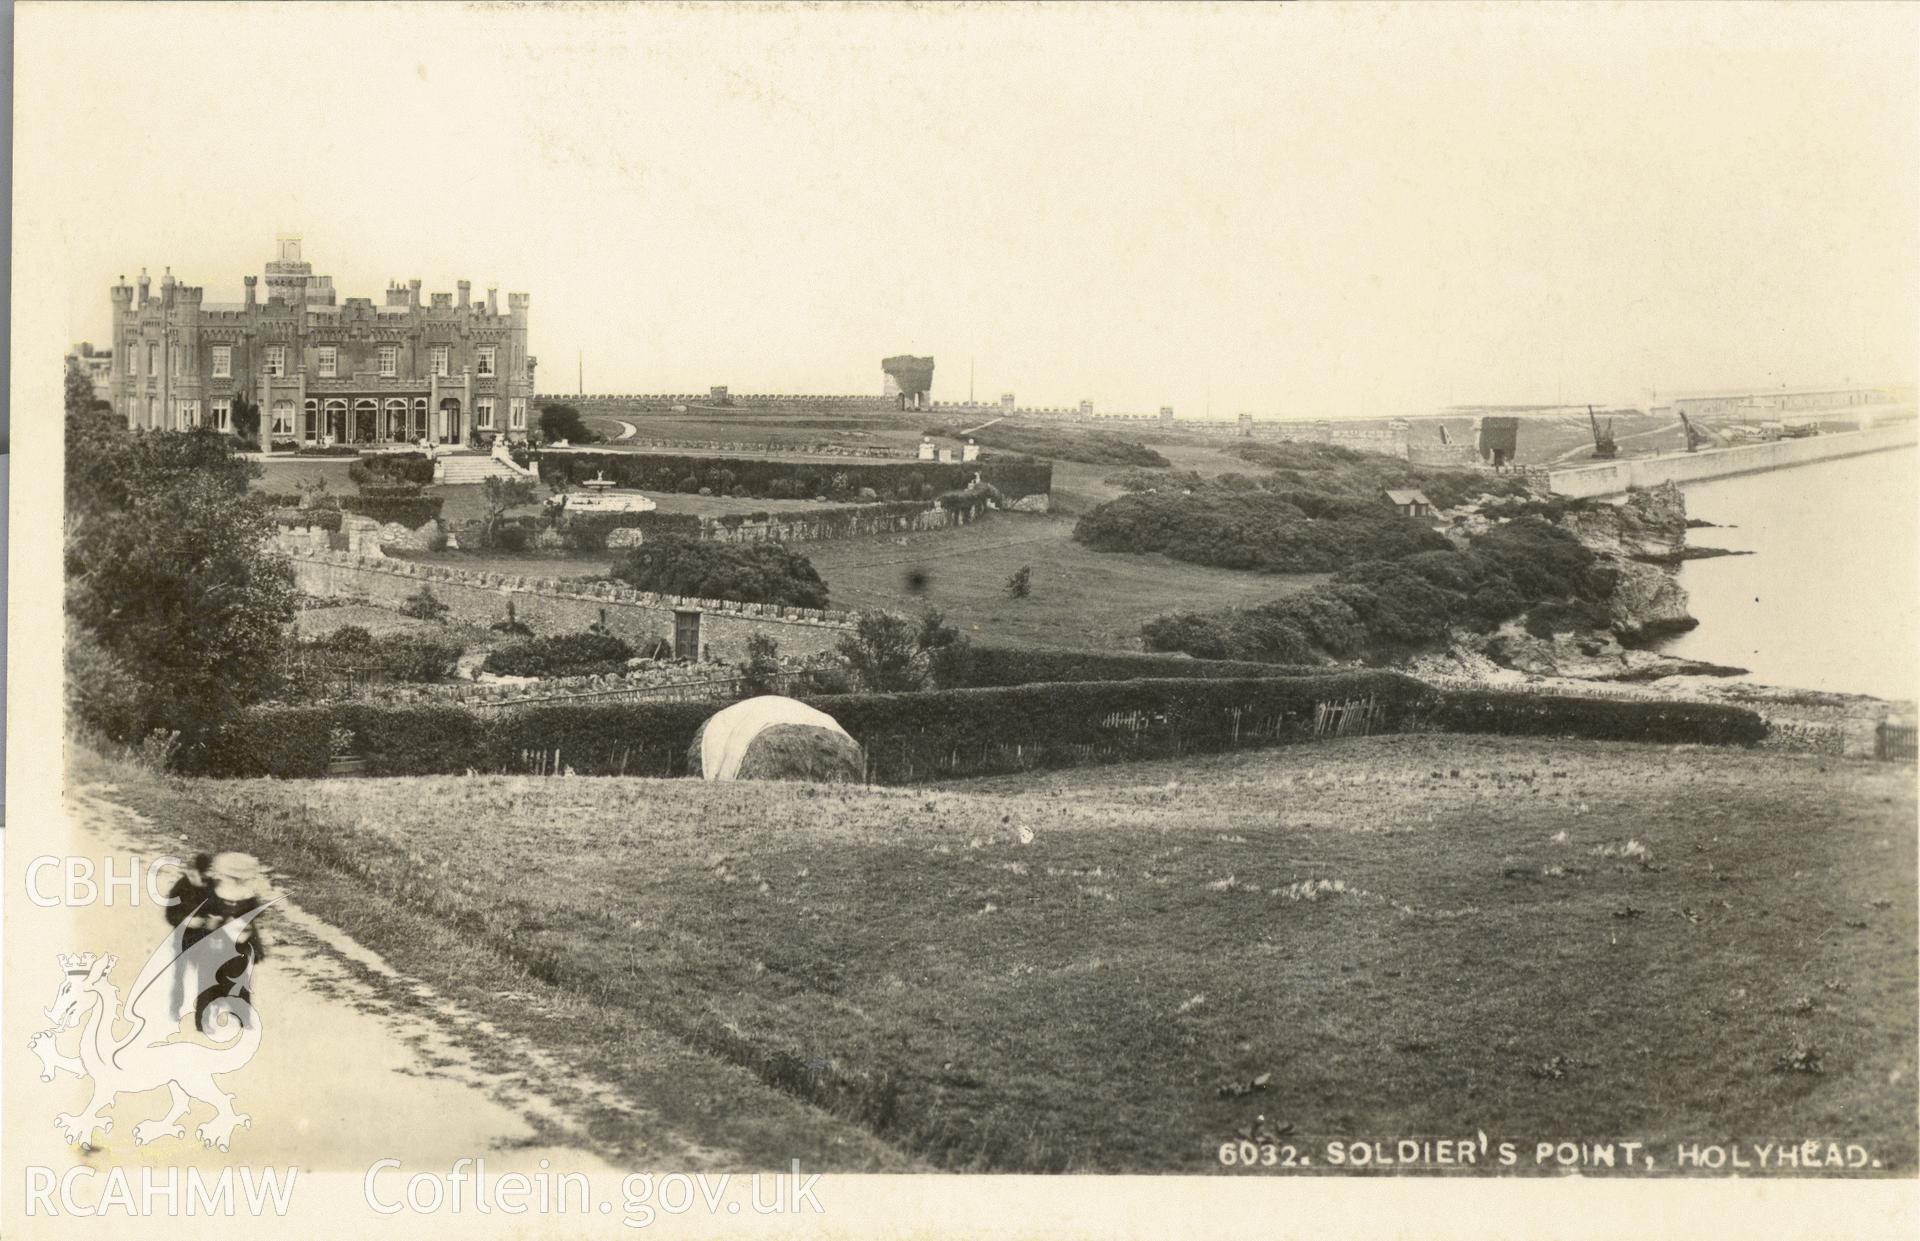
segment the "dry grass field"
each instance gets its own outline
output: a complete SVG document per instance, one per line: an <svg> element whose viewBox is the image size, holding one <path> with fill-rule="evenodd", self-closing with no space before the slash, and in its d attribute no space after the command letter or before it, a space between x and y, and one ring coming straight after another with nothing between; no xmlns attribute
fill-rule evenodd
<svg viewBox="0 0 1920 1241"><path fill-rule="evenodd" d="M611 779L460 778L166 783L81 766L76 779L111 779L172 848L247 849L269 862L292 897L431 984L476 1004L655 1114L755 1152L799 1153L810 1167L870 1168L918 1161L948 1169L1206 1173L1236 1135L1269 1135L1323 1169L1327 1142L1488 1135L1496 1141L1641 1141L1669 1174L1675 1142L1857 1142L1887 1175L1915 1174L1915 803L1911 768L1762 752L1476 737L1398 736L906 789ZM596 1142L632 1150L636 1120L611 1112L592 1118ZM641 1031L662 1034L687 1062L638 1051Z"/></svg>

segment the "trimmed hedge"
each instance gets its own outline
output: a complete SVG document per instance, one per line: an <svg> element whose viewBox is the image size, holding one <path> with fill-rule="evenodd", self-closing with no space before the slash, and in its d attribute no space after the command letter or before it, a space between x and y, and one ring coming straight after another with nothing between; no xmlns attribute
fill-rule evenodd
<svg viewBox="0 0 1920 1241"><path fill-rule="evenodd" d="M624 670L626 662L635 655L632 647L620 637L602 633L583 632L534 638L509 644L491 651L484 661L483 670L494 675L539 677L592 675Z"/></svg>
<svg viewBox="0 0 1920 1241"><path fill-rule="evenodd" d="M731 476L731 494L767 498L810 498L840 491L855 495L865 486L882 495L907 490L930 500L935 493L964 490L977 472L984 482L1010 498L1051 493L1052 463L1020 458L996 458L967 463L912 461L862 462L808 462L791 460L632 453L583 453L570 451L538 453L542 481L580 481L600 475L624 487L661 492L679 490L691 477L696 488L724 475Z"/></svg>
<svg viewBox="0 0 1920 1241"><path fill-rule="evenodd" d="M288 528L306 528L317 527L337 533L342 527L342 512L337 509L283 509L271 513L271 519L275 525Z"/></svg>
<svg viewBox="0 0 1920 1241"><path fill-rule="evenodd" d="M432 482L434 473L433 461L421 453L377 453L363 456L349 468L349 476L356 484L364 486L368 481L383 480L392 483L410 483L423 486Z"/></svg>
<svg viewBox="0 0 1920 1241"><path fill-rule="evenodd" d="M1747 708L1718 704L1552 696L1494 691L1456 690L1436 693L1421 704L1420 717L1425 725L1439 731L1647 742L1752 745L1765 738L1769 730L1763 718Z"/></svg>
<svg viewBox="0 0 1920 1241"><path fill-rule="evenodd" d="M1158 678L1181 679L1253 678L1318 675L1325 669L1245 661L1209 660L1164 654L1058 649L1028 649L1004 647L970 647L960 668L960 687L974 688L1012 686L1043 682L1082 682Z"/></svg>
<svg viewBox="0 0 1920 1241"><path fill-rule="evenodd" d="M371 518L383 524L396 522L413 530L440 517L444 497L408 496L342 496L341 505L344 510Z"/></svg>
<svg viewBox="0 0 1920 1241"><path fill-rule="evenodd" d="M1439 689L1392 671L1350 671L1317 676L1099 681L904 693L818 696L807 700L832 716L868 750L870 780L890 783L1212 751L1308 738L1317 705L1373 697L1379 710L1374 732L1427 730L1671 743L1752 744L1766 736L1767 726L1752 710L1722 705L1569 698ZM364 705L253 708L182 760L195 773L218 776L317 776L325 773L330 729L348 728L375 775L554 770L556 764L582 775L680 775L694 734L719 704L641 702L537 706L484 714L456 706Z"/></svg>

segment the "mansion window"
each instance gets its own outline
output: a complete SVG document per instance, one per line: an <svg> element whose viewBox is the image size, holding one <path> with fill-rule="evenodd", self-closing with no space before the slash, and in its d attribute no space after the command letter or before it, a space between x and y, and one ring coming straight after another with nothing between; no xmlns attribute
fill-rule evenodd
<svg viewBox="0 0 1920 1241"><path fill-rule="evenodd" d="M527 401L523 398L511 398L509 404L509 430L526 430L526 409Z"/></svg>
<svg viewBox="0 0 1920 1241"><path fill-rule="evenodd" d="M476 412L476 425L478 429L491 430L494 425L494 400L489 397L480 397L475 400Z"/></svg>
<svg viewBox="0 0 1920 1241"><path fill-rule="evenodd" d="M148 342L146 352L146 372L150 377L158 374L159 368L157 343Z"/></svg>
<svg viewBox="0 0 1920 1241"><path fill-rule="evenodd" d="M136 340L129 339L121 355L126 361L126 366L129 376L137 376L139 372L139 354Z"/></svg>
<svg viewBox="0 0 1920 1241"><path fill-rule="evenodd" d="M272 434L278 436L291 436L294 432L294 408L291 401L282 400L272 403Z"/></svg>
<svg viewBox="0 0 1920 1241"><path fill-rule="evenodd" d="M232 347L225 345L217 345L212 348L212 368L211 373L213 378L230 378L232 374Z"/></svg>
<svg viewBox="0 0 1920 1241"><path fill-rule="evenodd" d="M223 432L231 432L233 428L231 424L231 398L215 398L210 403L210 411L213 428Z"/></svg>
<svg viewBox="0 0 1920 1241"><path fill-rule="evenodd" d="M190 429L197 428L200 424L200 402L196 400L182 400L179 404L178 414L179 424L182 429Z"/></svg>
<svg viewBox="0 0 1920 1241"><path fill-rule="evenodd" d="M449 347L445 345L436 345L431 347L431 372L434 376L445 377L449 376Z"/></svg>
<svg viewBox="0 0 1920 1241"><path fill-rule="evenodd" d="M491 376L495 374L495 349L491 347L482 347L478 349L477 374L481 376Z"/></svg>
<svg viewBox="0 0 1920 1241"><path fill-rule="evenodd" d="M397 346L380 346L378 357L379 361L379 374L384 377L394 377L397 373Z"/></svg>
<svg viewBox="0 0 1920 1241"><path fill-rule="evenodd" d="M337 347L331 346L322 346L317 351L317 363L319 376L329 378L337 376L337 368L338 360Z"/></svg>
<svg viewBox="0 0 1920 1241"><path fill-rule="evenodd" d="M176 375L181 373L181 349L177 343L169 346L169 362L170 370Z"/></svg>
<svg viewBox="0 0 1920 1241"><path fill-rule="evenodd" d="M264 373L269 376L282 377L285 373L285 358L286 350L284 345L269 345L265 350Z"/></svg>

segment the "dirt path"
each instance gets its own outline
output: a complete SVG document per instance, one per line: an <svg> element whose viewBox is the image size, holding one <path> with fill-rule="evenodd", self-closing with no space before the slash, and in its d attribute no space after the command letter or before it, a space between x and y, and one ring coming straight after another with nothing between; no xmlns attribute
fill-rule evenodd
<svg viewBox="0 0 1920 1241"><path fill-rule="evenodd" d="M378 1159L395 1158L412 1167L450 1167L456 1159L485 1157L489 1170L533 1170L545 1159L558 1169L591 1173L612 1170L574 1129L551 1096L595 1091L565 1066L407 977L349 937L284 899L262 919L271 953L255 975L254 999L262 1021L261 1047L249 1064L220 1080L252 1123L235 1133L229 1153L203 1147L192 1131L212 1110L200 1105L184 1119L185 1135L135 1147L134 1123L166 1112L166 1090L123 1096L105 1114L116 1122L95 1149L68 1145L52 1125L55 1114L83 1108L89 1087L64 1074L47 1083L28 1070L7 1100L7 1131L15 1160L60 1167L78 1159L99 1168L160 1162L218 1168L236 1161L317 1170L364 1170ZM74 950L118 955L113 977L123 995L165 931L164 918L142 893L140 904L89 905L76 911ZM156 856L154 825L111 800L111 786L70 792L66 851L84 857ZM20 1049L46 1022L40 1010L59 984L58 966L46 961L46 995L12 1006L6 1045ZM78 1034L60 1040L69 1053Z"/></svg>

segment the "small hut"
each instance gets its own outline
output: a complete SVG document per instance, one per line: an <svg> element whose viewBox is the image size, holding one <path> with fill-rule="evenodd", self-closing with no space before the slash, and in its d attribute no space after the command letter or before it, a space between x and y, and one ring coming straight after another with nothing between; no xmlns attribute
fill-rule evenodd
<svg viewBox="0 0 1920 1241"><path fill-rule="evenodd" d="M1417 490L1403 490L1391 489L1386 491L1387 498L1403 517L1419 520L1430 519L1434 513L1433 505L1423 493Z"/></svg>

